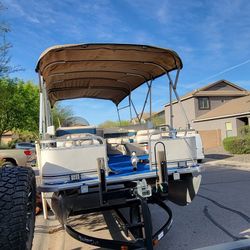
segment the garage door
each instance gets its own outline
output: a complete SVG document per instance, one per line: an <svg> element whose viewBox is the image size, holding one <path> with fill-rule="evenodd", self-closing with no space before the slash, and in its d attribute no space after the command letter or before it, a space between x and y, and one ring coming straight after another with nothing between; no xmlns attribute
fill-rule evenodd
<svg viewBox="0 0 250 250"><path fill-rule="evenodd" d="M222 145L221 142L221 130L217 129L219 130L203 130L199 131L199 133L201 136L201 137L203 144L204 149L212 148L217 147Z"/></svg>

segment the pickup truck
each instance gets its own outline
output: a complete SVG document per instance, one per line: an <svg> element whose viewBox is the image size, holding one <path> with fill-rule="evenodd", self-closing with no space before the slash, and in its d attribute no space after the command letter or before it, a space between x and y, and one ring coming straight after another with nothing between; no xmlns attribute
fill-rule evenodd
<svg viewBox="0 0 250 250"><path fill-rule="evenodd" d="M8 166L6 165L13 166L25 166L30 167L34 166L36 162L36 158L35 151L34 149L1 149L0 152L0 166Z"/></svg>

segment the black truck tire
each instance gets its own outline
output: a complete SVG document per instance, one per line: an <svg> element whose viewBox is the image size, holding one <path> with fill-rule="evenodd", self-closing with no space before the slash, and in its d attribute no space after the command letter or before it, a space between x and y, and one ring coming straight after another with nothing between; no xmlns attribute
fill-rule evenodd
<svg viewBox="0 0 250 250"><path fill-rule="evenodd" d="M28 250L32 249L32 244L34 232L35 218L36 185L34 172L31 168L16 166L7 166L0 168L0 249L9 250L15 249Z"/></svg>

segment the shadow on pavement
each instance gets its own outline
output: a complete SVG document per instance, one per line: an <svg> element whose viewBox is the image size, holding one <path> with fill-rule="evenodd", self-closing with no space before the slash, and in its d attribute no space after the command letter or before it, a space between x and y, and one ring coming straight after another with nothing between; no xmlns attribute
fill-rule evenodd
<svg viewBox="0 0 250 250"><path fill-rule="evenodd" d="M232 155L226 154L206 154L205 156L205 160L207 157L210 161L212 159L216 160L220 160L230 158L232 157Z"/></svg>

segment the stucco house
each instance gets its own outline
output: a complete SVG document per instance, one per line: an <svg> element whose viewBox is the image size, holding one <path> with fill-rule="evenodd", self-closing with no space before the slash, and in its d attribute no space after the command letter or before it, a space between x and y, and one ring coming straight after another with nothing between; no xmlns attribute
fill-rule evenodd
<svg viewBox="0 0 250 250"><path fill-rule="evenodd" d="M244 125L250 125L250 92L233 83L226 80L220 80L193 91L181 97L181 101L189 119L191 127L197 130L201 135L203 142L205 148L220 146L222 141L225 137L238 135L240 128ZM186 128L187 123L182 114L181 108L177 101L173 101L173 120L175 128ZM166 124L169 124L170 112L170 102L165 107L165 116Z"/></svg>

